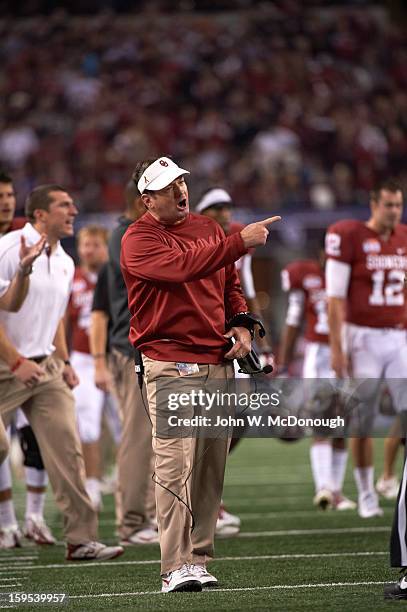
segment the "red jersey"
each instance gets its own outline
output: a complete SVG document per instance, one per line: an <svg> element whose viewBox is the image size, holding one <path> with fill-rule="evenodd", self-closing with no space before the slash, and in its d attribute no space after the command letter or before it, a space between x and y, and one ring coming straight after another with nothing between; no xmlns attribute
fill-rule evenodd
<svg viewBox="0 0 407 612"><path fill-rule="evenodd" d="M396 227L386 242L363 222L354 220L345 220L333 224L328 230L326 241L326 253L329 258L348 264L351 268L351 272L347 300L347 321L357 325L378 328L387 328L404 327L406 316L404 279L407 268L407 227L401 224Z"/></svg>
<svg viewBox="0 0 407 612"><path fill-rule="evenodd" d="M236 233L226 237L220 226L214 221L204 216L191 214L178 225L164 225L147 212L143 217L129 227L122 240L121 261L122 272L127 287L131 320L129 337L131 342L150 358L157 360L215 364L223 361L228 344L223 335L225 331L225 322L236 313L247 310L234 263L246 250L240 234Z"/></svg>
<svg viewBox="0 0 407 612"><path fill-rule="evenodd" d="M69 305L69 314L71 326L72 350L84 353L90 353L89 340L89 335L93 298L94 291L98 275L86 272L81 267L76 267L73 281L73 285Z"/></svg>
<svg viewBox="0 0 407 612"><path fill-rule="evenodd" d="M27 219L24 217L14 217L12 221L9 228L7 230L4 234L0 234L0 237L10 232L18 230L23 228L27 222Z"/></svg>
<svg viewBox="0 0 407 612"><path fill-rule="evenodd" d="M320 264L317 260L303 260L290 263L281 273L283 291L299 290L303 291L305 300L304 304L305 324L305 331L304 335L307 340L312 342L329 343L328 335L329 331L328 326L327 301L325 286L325 276L324 271Z"/></svg>

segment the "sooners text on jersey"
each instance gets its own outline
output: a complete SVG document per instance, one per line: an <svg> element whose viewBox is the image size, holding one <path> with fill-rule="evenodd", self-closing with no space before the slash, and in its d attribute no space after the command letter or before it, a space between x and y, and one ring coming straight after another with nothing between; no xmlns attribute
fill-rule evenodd
<svg viewBox="0 0 407 612"><path fill-rule="evenodd" d="M362 221L346 220L334 224L328 230L326 238L326 253L328 257L352 266L348 291L347 312L347 321L356 325L380 328L401 328L405 326L406 317L404 279L407 268L407 226L401 224L396 227L386 242L375 231L369 228Z"/></svg>
<svg viewBox="0 0 407 612"><path fill-rule="evenodd" d="M284 291L299 290L303 290L305 297L304 309L305 317L305 339L312 342L328 343L328 329L327 300L325 288L325 278L324 271L320 264L317 260L303 260L290 263L282 272L282 285Z"/></svg>

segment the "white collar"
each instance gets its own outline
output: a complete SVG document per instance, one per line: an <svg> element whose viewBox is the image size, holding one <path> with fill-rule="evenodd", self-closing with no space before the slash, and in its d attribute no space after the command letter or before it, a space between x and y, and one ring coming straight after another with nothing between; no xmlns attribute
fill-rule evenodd
<svg viewBox="0 0 407 612"><path fill-rule="evenodd" d="M23 235L26 237L29 244L32 245L36 243L41 239L41 235L30 222L27 222L22 230ZM56 247L51 254L52 255L60 254L64 252L60 241L58 241Z"/></svg>

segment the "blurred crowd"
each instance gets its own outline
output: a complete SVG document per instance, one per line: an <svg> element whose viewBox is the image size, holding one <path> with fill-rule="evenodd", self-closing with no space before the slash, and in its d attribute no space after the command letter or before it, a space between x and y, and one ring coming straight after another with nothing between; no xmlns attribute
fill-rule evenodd
<svg viewBox="0 0 407 612"><path fill-rule="evenodd" d="M366 193L380 177L391 175L407 185L407 51L404 44L405 32L380 8L299 9L301 2L256 4L255 9L215 14L159 13L151 9L126 16L105 12L93 17L69 17L61 10L48 16L0 21L1 44L0 107L0 165L12 173L17 191L23 197L35 183L59 182L78 196L83 212L112 211L123 208L123 189L136 160L151 155L169 154L193 172L192 200L209 185L221 184L229 190L238 206L266 209L333 208L366 202Z"/></svg>

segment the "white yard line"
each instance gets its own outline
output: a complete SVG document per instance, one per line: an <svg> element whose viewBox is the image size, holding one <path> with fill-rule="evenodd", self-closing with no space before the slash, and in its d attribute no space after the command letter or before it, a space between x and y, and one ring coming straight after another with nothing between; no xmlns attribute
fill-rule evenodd
<svg viewBox="0 0 407 612"><path fill-rule="evenodd" d="M11 556L0 556L0 568L3 563L16 560L20 561L23 560L34 560L38 559L38 555L36 556L22 556L15 555Z"/></svg>
<svg viewBox="0 0 407 612"><path fill-rule="evenodd" d="M332 518L332 516L349 517L355 518L355 513L351 511L335 511L319 512L317 509L311 510L286 511L258 512L254 513L248 512L244 512L235 511L241 519L251 520L252 519L273 518L300 517L309 517L318 519L322 517L328 517ZM98 522L100 527L113 526L117 525L115 519L103 519ZM388 507L383 508L385 513L393 513L395 509ZM60 523L47 522L50 527L61 527Z"/></svg>
<svg viewBox="0 0 407 612"><path fill-rule="evenodd" d="M321 553L287 554L264 555L246 556L220 557L215 559L216 562L233 561L273 560L296 559L319 558L356 557L383 556L389 555L387 551L368 551L364 552ZM33 565L29 570L48 569L83 569L98 566L120 566L157 565L161 562L158 558L151 560L117 561L101 561L97 562L71 563Z"/></svg>
<svg viewBox="0 0 407 612"><path fill-rule="evenodd" d="M270 590L285 590L311 588L335 588L361 586L383 585L385 582L367 581L362 581L360 582L351 582L347 583L343 582L331 583L304 584L263 586L253 587L231 588L221 588L207 589L202 592L204 594L224 592L238 592ZM139 592L115 593L107 593L69 596L69 599L79 599L96 598L100 597L104 598L115 597L122 597L152 595L158 595L162 594L161 591L141 591Z"/></svg>
<svg viewBox="0 0 407 612"><path fill-rule="evenodd" d="M11 584L4 585L0 585L0 589L8 588L18 586L22 586L22 583L9 583Z"/></svg>
<svg viewBox="0 0 407 612"><path fill-rule="evenodd" d="M319 535L355 533L359 533L386 532L390 531L390 527L380 526L375 527L365 527L343 528L313 529L283 530L278 531L244 532L237 534L237 538L275 537L286 536L309 535Z"/></svg>
<svg viewBox="0 0 407 612"><path fill-rule="evenodd" d="M304 535L311 535L347 533L361 533L386 532L390 531L390 527L384 526L377 526L375 527L333 528L310 529L292 530L251 531L249 532L241 532L235 536L232 537L237 538L247 538L270 537L278 537ZM65 546L65 541L57 541L55 546ZM223 540L220 537L218 541Z"/></svg>

